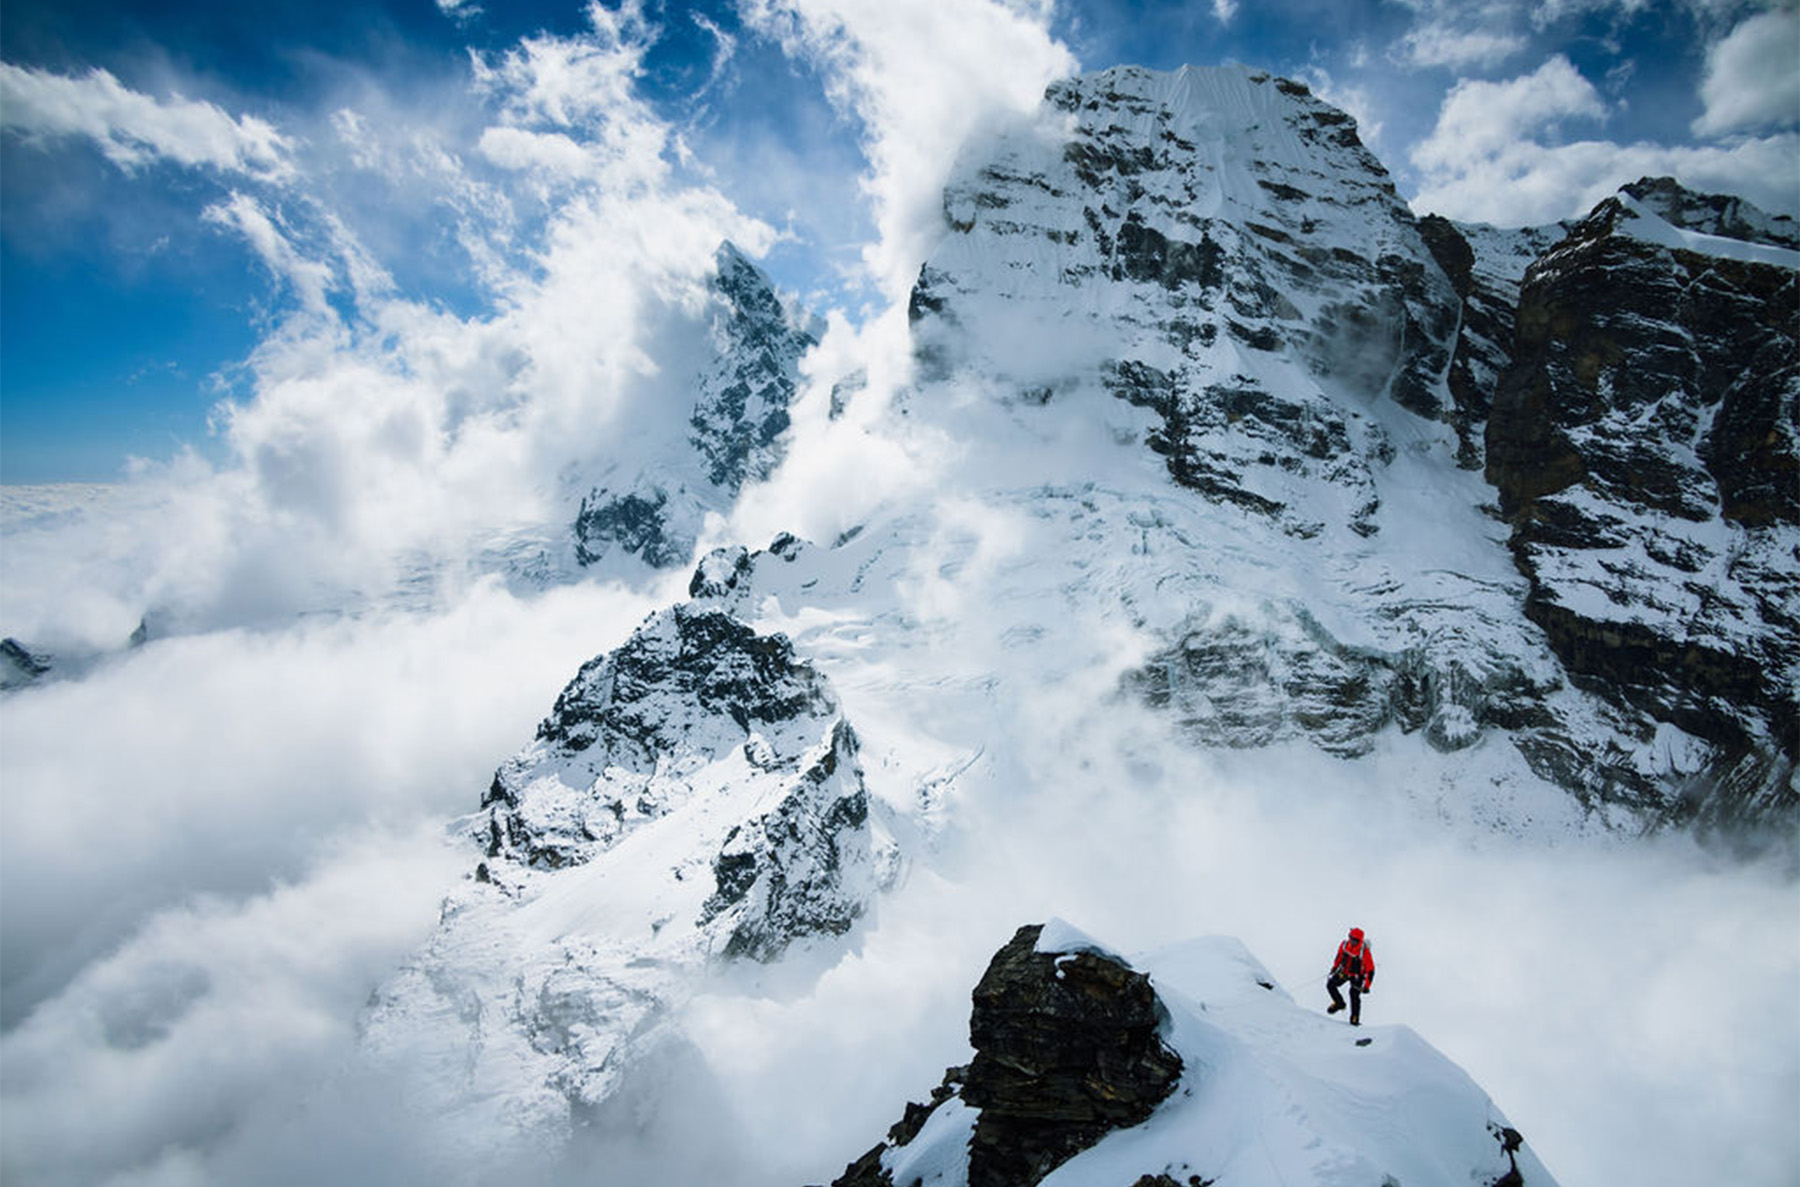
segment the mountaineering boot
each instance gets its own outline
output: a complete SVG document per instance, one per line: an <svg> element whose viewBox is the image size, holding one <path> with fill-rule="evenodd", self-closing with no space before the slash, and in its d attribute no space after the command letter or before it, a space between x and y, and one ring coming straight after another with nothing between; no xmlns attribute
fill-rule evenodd
<svg viewBox="0 0 1800 1187"><path fill-rule="evenodd" d="M1340 1011L1344 1008L1342 1004L1333 1002L1327 1009L1328 1015L1333 1015Z"/></svg>
<svg viewBox="0 0 1800 1187"><path fill-rule="evenodd" d="M1353 1014L1349 1021L1350 1025L1355 1026L1360 1026L1360 1020L1358 1016Z"/></svg>

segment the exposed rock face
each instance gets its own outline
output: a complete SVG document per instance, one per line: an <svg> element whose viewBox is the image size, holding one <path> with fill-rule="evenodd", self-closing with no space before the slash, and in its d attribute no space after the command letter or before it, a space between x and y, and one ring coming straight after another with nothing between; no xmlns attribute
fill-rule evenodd
<svg viewBox="0 0 1800 1187"><path fill-rule="evenodd" d="M1043 925L1024 926L995 956L973 993L970 1036L977 1055L967 1068L951 1068L929 1106L912 1104L888 1137L894 1148L912 1143L935 1112L953 1101L979 1109L968 1148L969 1187L1031 1187L1068 1159L1112 1131L1143 1123L1180 1082L1183 1061L1159 1036L1165 1017L1148 978L1114 958L1090 951L1063 953L1038 951ZM894 1187L893 1175L882 1165L885 1143L851 1165L833 1187Z"/></svg>
<svg viewBox="0 0 1800 1187"><path fill-rule="evenodd" d="M8 637L0 641L0 690L7 690L32 684L50 672L54 665L53 658L47 654L32 650L14 638Z"/></svg>
<svg viewBox="0 0 1800 1187"><path fill-rule="evenodd" d="M1382 730L1392 725L1407 733L1419 732L1434 749L1450 753L1472 745L1489 730L1525 731L1554 725L1543 700L1559 686L1556 675L1522 657L1516 659L1480 648L1424 647L1393 653L1344 646L1302 613L1285 622L1260 624L1230 620L1187 631L1152 664L1127 676L1127 686L1155 706L1175 711L1189 735L1209 745L1238 748L1273 744L1294 736L1306 736L1326 752L1353 759L1370 752Z"/></svg>
<svg viewBox="0 0 1800 1187"><path fill-rule="evenodd" d="M1512 359L1519 288L1527 267L1560 239L1565 227L1502 230L1485 226L1461 226L1433 214L1420 219L1420 232L1434 259L1450 280L1461 302L1461 316L1455 351L1446 379L1451 399L1449 418L1458 436L1458 465L1479 470L1484 462L1484 434L1495 387Z"/></svg>
<svg viewBox="0 0 1800 1187"><path fill-rule="evenodd" d="M587 664L562 693L531 744L500 767L478 813L460 823L475 874L446 901L440 930L420 956L378 995L365 1028L373 1050L426 1048L425 1067L443 1066L429 1087L444 1108L485 1112L526 1140L566 1136L632 1082L646 1064L686 1048L672 1015L709 964L776 960L794 946L827 942L851 929L895 871L895 848L872 816L855 735L828 683L780 636L761 635L719 610L679 605L652 617L623 646Z"/></svg>
<svg viewBox="0 0 1800 1187"><path fill-rule="evenodd" d="M1159 1003L1147 977L1113 959L1085 951L1065 955L1036 951L1042 926L1026 926L997 953L973 994L970 1041L976 1050L962 1093L963 1100L981 1110L970 1149L969 1187L1028 1187L1109 1131L1142 1123L1179 1082L1183 1062L1159 1037Z"/></svg>
<svg viewBox="0 0 1800 1187"><path fill-rule="evenodd" d="M709 360L692 378L693 404L683 439L646 442L643 451L656 457L639 472L625 466L583 494L573 526L576 560L588 567L615 553L629 554L658 569L688 563L706 512L727 510L745 483L764 480L782 460L790 406L797 390L799 359L818 342L813 324L786 306L767 277L729 241L718 248L704 338Z"/></svg>
<svg viewBox="0 0 1800 1187"><path fill-rule="evenodd" d="M1269 518L1291 534L1310 537L1323 529L1312 490L1349 487L1348 520L1361 531L1373 532L1374 474L1389 451L1386 435L1354 404L1382 399L1434 419L1445 413L1438 379L1454 349L1459 302L1381 164L1362 146L1350 117L1312 97L1304 85L1241 69L1184 69L1168 76L1127 66L1055 84L1046 92L1046 112L1068 125L1058 140L1039 133L1008 138L960 170L944 195L950 237L922 270L910 304L916 350L927 378L972 371L991 374L1024 401L1043 403L1080 382L1093 364L1112 395L1153 412L1162 424L1144 438L1177 482L1210 499ZM1067 326L1071 344L1090 341L1090 318L1103 329L1092 361L1010 346L1021 324ZM1317 385L1276 385L1284 362L1312 377Z"/></svg>
<svg viewBox="0 0 1800 1187"><path fill-rule="evenodd" d="M1525 608L1577 681L1716 746L1717 754L1682 810L1710 823L1792 810L1798 801L1792 773L1800 751L1800 618L1800 273L1789 220L1772 220L1738 201L1692 195L1665 180L1640 182L1603 203L1529 271L1519 300L1517 357L1498 388L1487 430L1488 468L1512 527L1511 550L1531 585Z"/></svg>

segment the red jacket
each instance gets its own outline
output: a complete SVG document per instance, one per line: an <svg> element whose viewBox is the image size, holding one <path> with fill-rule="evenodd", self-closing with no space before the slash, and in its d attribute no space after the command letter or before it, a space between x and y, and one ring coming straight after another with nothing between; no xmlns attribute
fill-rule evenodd
<svg viewBox="0 0 1800 1187"><path fill-rule="evenodd" d="M1340 975L1346 979L1359 983L1360 987L1365 989L1371 984L1375 967L1372 955L1372 947L1366 939L1360 944L1360 950L1352 948L1352 941L1345 939L1338 948L1332 971L1334 975Z"/></svg>

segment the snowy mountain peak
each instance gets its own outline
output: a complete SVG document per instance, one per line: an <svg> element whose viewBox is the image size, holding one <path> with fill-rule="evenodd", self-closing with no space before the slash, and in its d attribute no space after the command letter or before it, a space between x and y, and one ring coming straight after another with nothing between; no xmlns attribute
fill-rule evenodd
<svg viewBox="0 0 1800 1187"><path fill-rule="evenodd" d="M735 245L725 241L715 253L715 272L706 285L706 300L697 317L679 314L676 353L687 371L676 391L657 394L676 407L647 409L631 428L637 439L585 486L573 524L576 559L581 566L617 572L630 571L630 557L661 570L689 562L706 513L727 511L745 484L766 479L785 455L789 410L798 386L798 360L819 341L820 325L781 297L766 274Z"/></svg>
<svg viewBox="0 0 1800 1187"><path fill-rule="evenodd" d="M1702 194L1686 189L1674 177L1643 178L1623 187L1620 193L1673 227L1705 235L1727 238L1750 244L1762 244L1800 251L1800 225L1789 215L1769 215L1743 199L1732 195Z"/></svg>
<svg viewBox="0 0 1800 1187"><path fill-rule="evenodd" d="M947 238L922 271L911 306L927 375L968 364L1015 381L1023 394L1055 392L1069 383L1082 360L1068 355L1105 337L1114 364L1239 378L1239 385L1264 387L1284 362L1308 372L1326 397L1353 405L1384 397L1427 417L1441 412L1437 383L1456 331L1456 296L1423 247L1415 221L1380 163L1360 144L1351 117L1319 101L1302 85L1242 68L1186 68L1170 74L1123 67L1053 85L1036 123L972 148L946 190ZM1032 321L1054 328L1053 334L1019 334Z"/></svg>
<svg viewBox="0 0 1800 1187"><path fill-rule="evenodd" d="M596 1110L656 1052L683 1042L671 1015L709 968L738 961L773 962L790 950L849 932L896 873L895 847L870 808L855 735L827 682L779 636L762 635L718 610L679 605L651 617L622 647L587 664L563 692L532 742L500 768L478 814L456 823L475 873L446 900L438 933L412 963L379 994L365 1027L372 1050L409 1053L444 1110L468 1111L528 1142L569 1136L572 1115Z"/></svg>
<svg viewBox="0 0 1800 1187"><path fill-rule="evenodd" d="M850 1166L833 1187L1071 1187L1095 1183L1164 1187L1219 1183L1256 1187L1343 1184L1455 1183L1494 1187L1547 1187L1555 1182L1520 1134L1469 1076L1406 1026L1351 1027L1299 1006L1238 940L1223 936L1192 940L1128 961L1055 921L1023 929L996 954L974 995L970 1029L975 1059L950 1071L928 1105L910 1104L887 1140Z"/></svg>

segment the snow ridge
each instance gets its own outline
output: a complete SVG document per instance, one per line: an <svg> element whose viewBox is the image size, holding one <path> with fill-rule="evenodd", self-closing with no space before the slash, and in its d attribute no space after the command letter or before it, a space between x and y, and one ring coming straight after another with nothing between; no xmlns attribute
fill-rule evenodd
<svg viewBox="0 0 1800 1187"><path fill-rule="evenodd" d="M1163 1039L1180 1060L1180 1082L1145 1121L1102 1134L1049 1171L997 1178L971 1152L983 1113L966 1100L975 1068L952 1068L930 1106L908 1105L907 1118L884 1143L847 1170L834 1187L913 1184L923 1187L1074 1187L1102 1182L1160 1187L1212 1182L1264 1187L1358 1183L1465 1183L1496 1187L1544 1187L1556 1183L1521 1135L1468 1075L1405 1025L1354 1028L1299 1006L1237 939L1217 936L1192 940L1125 960L1055 920L1044 927L1034 951L1056 958L1055 977L1064 977L1063 961L1077 959L1118 969L1114 980L1085 985L1087 1009L1078 1021L1047 986L1037 998L1027 986L1006 1007L1030 1015L1019 1023L1033 1038L1015 1054L1007 1034L972 1035L978 1058L1054 1058L1059 1040L1078 1047L1083 1029L1106 1024L1127 1005L1118 988L1140 973L1149 975ZM977 989L973 1029L980 1030L984 990ZM988 987L1009 951L1003 948L982 984Z"/></svg>

